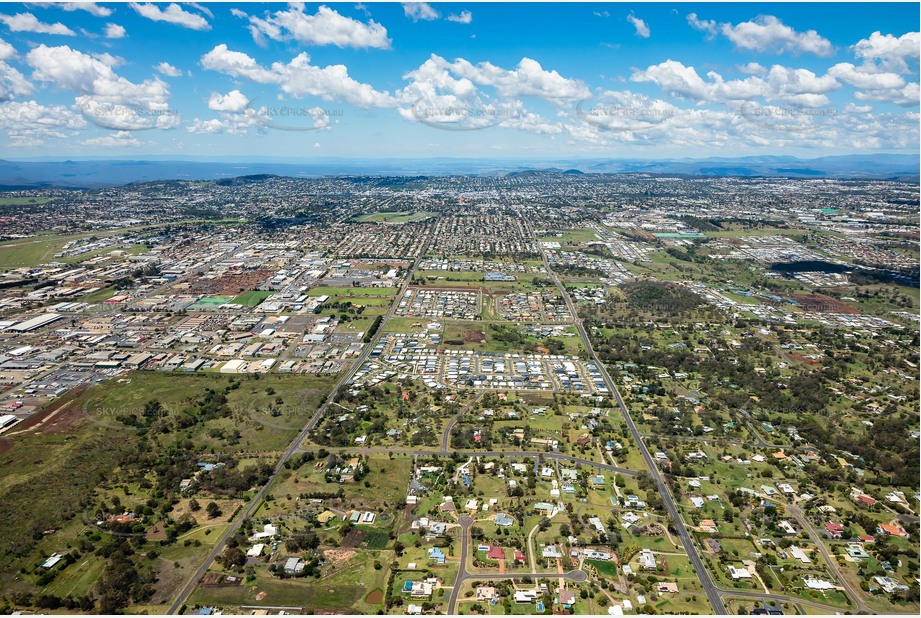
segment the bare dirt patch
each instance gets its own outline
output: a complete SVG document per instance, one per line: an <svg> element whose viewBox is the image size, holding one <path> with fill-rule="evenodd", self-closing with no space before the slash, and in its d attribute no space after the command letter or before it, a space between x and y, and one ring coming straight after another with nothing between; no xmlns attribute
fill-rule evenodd
<svg viewBox="0 0 921 618"><path fill-rule="evenodd" d="M11 435L18 434L37 427L36 433L49 435L69 430L79 422L83 417L82 411L79 406L73 405L75 400L85 392L87 387L81 386L72 390L56 401L17 425Z"/></svg>
<svg viewBox="0 0 921 618"><path fill-rule="evenodd" d="M384 598L384 594L382 590L378 589L375 589L366 596L365 601L366 603L374 605L382 603Z"/></svg>
<svg viewBox="0 0 921 618"><path fill-rule="evenodd" d="M354 550L332 549L323 550L324 557L331 562L339 562L349 560L358 554Z"/></svg>
<svg viewBox="0 0 921 618"><path fill-rule="evenodd" d="M803 309L816 312L846 314L854 314L859 313L857 309L847 304L832 297L816 293L811 294L790 294L789 297L798 302Z"/></svg>
<svg viewBox="0 0 921 618"><path fill-rule="evenodd" d="M146 535L146 539L151 540L157 541L164 540L167 538L165 526L162 520L157 522L147 530Z"/></svg>
<svg viewBox="0 0 921 618"><path fill-rule="evenodd" d="M465 343L485 343L486 339L485 333L481 330L465 329L463 332L463 339Z"/></svg>

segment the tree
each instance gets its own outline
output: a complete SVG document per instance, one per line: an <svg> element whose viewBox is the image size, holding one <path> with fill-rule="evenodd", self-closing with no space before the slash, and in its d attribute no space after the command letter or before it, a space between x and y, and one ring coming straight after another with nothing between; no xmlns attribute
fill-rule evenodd
<svg viewBox="0 0 921 618"><path fill-rule="evenodd" d="M212 501L207 504L206 508L206 512L209 518L213 519L220 516L222 512L220 508L216 502Z"/></svg>

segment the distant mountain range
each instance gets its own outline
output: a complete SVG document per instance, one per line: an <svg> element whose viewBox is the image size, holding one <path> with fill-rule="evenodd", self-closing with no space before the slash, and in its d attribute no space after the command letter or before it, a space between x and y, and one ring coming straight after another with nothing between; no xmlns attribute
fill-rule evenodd
<svg viewBox="0 0 921 618"><path fill-rule="evenodd" d="M248 161L234 157L206 161L187 158L139 157L135 159L26 160L22 161L0 160L0 190L45 187L93 188L156 180L211 180L246 175L271 174L294 177L357 175L397 176L494 175L547 172L571 175L625 173L672 174L695 176L719 176L884 179L919 182L920 155L876 154L872 155L849 155L802 159L790 156L765 156L662 160L612 159L515 160L442 158L428 159L378 159L274 160Z"/></svg>

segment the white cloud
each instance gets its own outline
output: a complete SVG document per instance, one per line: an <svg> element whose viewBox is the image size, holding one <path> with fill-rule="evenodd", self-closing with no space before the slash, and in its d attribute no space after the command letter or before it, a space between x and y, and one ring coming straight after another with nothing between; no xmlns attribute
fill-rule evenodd
<svg viewBox="0 0 921 618"><path fill-rule="evenodd" d="M780 101L813 107L827 105L829 101L825 94L841 86L836 79L830 75L818 76L807 69L795 69L775 65L762 77L750 77L739 80L724 80L720 74L711 71L707 75L708 81L703 79L693 67L688 67L677 61L669 60L634 73L631 77L631 81L656 83L665 93L705 102L738 101L761 97L769 101Z"/></svg>
<svg viewBox="0 0 921 618"><path fill-rule="evenodd" d="M246 109L250 102L246 96L238 90L234 90L224 95L218 93L214 93L209 97L208 104L209 109L215 111L239 113Z"/></svg>
<svg viewBox="0 0 921 618"><path fill-rule="evenodd" d="M197 118L185 129L190 133L203 134L220 134L245 135L254 124L251 118L242 114L235 114L233 115L227 115L223 117L204 120Z"/></svg>
<svg viewBox="0 0 921 618"><path fill-rule="evenodd" d="M304 45L334 45L341 47L390 49L391 43L385 27L371 19L367 24L342 15L326 6L320 6L316 14L305 14L303 5L293 4L283 11L277 11L263 19L255 16L237 15L248 17L251 24L250 30L256 42L261 42L263 37L279 41L293 40Z"/></svg>
<svg viewBox="0 0 921 618"><path fill-rule="evenodd" d="M130 105L135 105L152 110L166 110L170 91L165 83L156 78L136 84L116 74L113 70L110 58L96 58L66 46L50 47L42 44L28 52L25 60L34 69L32 77L37 80L52 83L57 87L73 91L78 94L77 103L82 104L92 100L98 103Z"/></svg>
<svg viewBox="0 0 921 618"><path fill-rule="evenodd" d="M104 36L109 39L118 39L126 37L126 31L124 27L118 24L112 23L107 23L104 33Z"/></svg>
<svg viewBox="0 0 921 618"><path fill-rule="evenodd" d="M73 136L88 124L83 118L63 105L45 106L33 100L22 102L9 101L0 104L0 130L5 131L15 146L40 145L46 138L64 138Z"/></svg>
<svg viewBox="0 0 921 618"><path fill-rule="evenodd" d="M425 64L440 68L479 85L493 87L500 96L507 97L531 96L553 101L572 100L587 97L590 93L587 87L580 81L563 77L555 70L545 71L538 62L529 58L522 58L515 69L504 69L489 62L482 62L475 65L460 57L451 63L438 56L433 54ZM411 77L416 72L409 72L407 76Z"/></svg>
<svg viewBox="0 0 921 618"><path fill-rule="evenodd" d="M164 75L171 77L178 77L182 75L182 70L164 61L158 64L153 67L156 71Z"/></svg>
<svg viewBox="0 0 921 618"><path fill-rule="evenodd" d="M119 131L113 134L84 140L80 144L110 148L137 147L142 143L133 135L127 131Z"/></svg>
<svg viewBox="0 0 921 618"><path fill-rule="evenodd" d="M799 32L784 24L777 17L770 15L761 15L752 20L734 25L727 23L720 24L720 31L740 49L764 52L780 52L810 53L819 56L829 56L834 52L830 41L821 36L814 30Z"/></svg>
<svg viewBox="0 0 921 618"><path fill-rule="evenodd" d="M483 129L494 127L520 130L534 134L554 135L564 131L562 123L550 121L526 109L519 96L532 96L550 100L560 105L588 95L590 91L580 82L564 78L554 71L546 71L534 60L523 58L515 69L509 70L487 63L475 65L464 59L456 59L452 63L434 54L416 69L405 74L403 78L411 81L396 95L400 102L399 113L405 119L445 130L464 131ZM480 90L479 86L493 89L495 96Z"/></svg>
<svg viewBox="0 0 921 618"><path fill-rule="evenodd" d="M863 89L877 90L886 89L899 89L905 85L905 80L897 73L869 71L864 67L858 67L849 63L838 63L830 68L826 73L852 86Z"/></svg>
<svg viewBox="0 0 921 618"><path fill-rule="evenodd" d="M278 74L261 66L252 58L245 53L229 50L226 44L220 44L201 57L201 63L204 68L236 77L242 77L258 83L274 83L279 81Z"/></svg>
<svg viewBox="0 0 921 618"><path fill-rule="evenodd" d="M12 32L27 32L43 34L50 34L70 36L75 36L75 32L60 22L52 24L45 23L40 21L32 13L19 13L15 15L0 14L0 20L8 26Z"/></svg>
<svg viewBox="0 0 921 618"><path fill-rule="evenodd" d="M404 2L402 5L406 16L417 22L421 20L428 21L436 20L440 17L440 13L430 5L424 2Z"/></svg>
<svg viewBox="0 0 921 618"><path fill-rule="evenodd" d="M304 51L288 63L274 62L270 69L260 66L254 59L243 53L229 50L223 43L203 56L201 61L202 67L236 77L242 77L258 83L274 83L284 92L294 97L315 96L328 100L343 101L363 108L378 107L393 107L396 103L390 94L376 90L370 85L356 81L349 76L347 67L343 65L330 65L322 68L310 64L310 56Z"/></svg>
<svg viewBox="0 0 921 618"><path fill-rule="evenodd" d="M17 69L0 60L0 101L7 101L16 97L29 95L33 92L34 87Z"/></svg>
<svg viewBox="0 0 921 618"><path fill-rule="evenodd" d="M0 61L4 61L8 59L12 58L16 56L16 52L13 46L2 39L0 39Z"/></svg>
<svg viewBox="0 0 921 618"><path fill-rule="evenodd" d="M868 39L862 39L853 46L855 57L870 62L878 62L882 68L902 73L911 72L907 60L917 64L921 55L921 32L910 32L899 37L888 34L883 36L879 31L875 31Z"/></svg>
<svg viewBox="0 0 921 618"><path fill-rule="evenodd" d="M921 85L917 82L913 83L909 83L900 88L896 88L860 91L854 93L855 98L862 101L873 101L888 102L907 107L917 107L921 101ZM914 128L915 132L917 132L917 127Z"/></svg>
<svg viewBox="0 0 921 618"><path fill-rule="evenodd" d="M15 47L0 38L0 101L6 101L18 96L23 96L31 94L33 90L32 84L15 68L9 65L6 61L17 56Z"/></svg>
<svg viewBox="0 0 921 618"><path fill-rule="evenodd" d="M237 90L225 95L213 94L209 102L209 107L219 113L219 117L205 120L197 118L186 128L189 133L245 135L253 128L258 133L263 134L269 129L288 131L307 131L315 129L321 130L328 128L330 121L327 111L318 107L310 108L279 106L271 108L264 106L253 108L250 101Z"/></svg>
<svg viewBox="0 0 921 618"><path fill-rule="evenodd" d="M905 79L897 73L881 71L873 64L858 66L848 63L839 63L828 69L828 74L849 85L860 90L853 95L859 100L889 102L904 106L916 106L919 101L919 83L906 83Z"/></svg>
<svg viewBox="0 0 921 618"><path fill-rule="evenodd" d="M211 26L205 18L198 14L187 12L177 4L173 3L169 4L165 9L161 9L158 5L151 3L143 3L131 2L129 5L139 14L144 17L153 21L170 23L195 30L210 30Z"/></svg>
<svg viewBox="0 0 921 618"><path fill-rule="evenodd" d="M688 24L693 28L697 30L707 32L710 38L714 37L717 32L717 22L714 20L703 20L699 19L696 13L691 13L686 16Z"/></svg>
<svg viewBox="0 0 921 618"><path fill-rule="evenodd" d="M749 63L738 67L741 72L746 74L753 75L763 75L767 73L768 69L756 62L751 62Z"/></svg>
<svg viewBox="0 0 921 618"><path fill-rule="evenodd" d="M45 8L58 8L68 12L73 12L78 10L82 10L98 17L108 17L113 13L112 9L100 6L95 2L84 2L37 2L32 4Z"/></svg>
<svg viewBox="0 0 921 618"><path fill-rule="evenodd" d="M643 19L636 17L632 12L627 16L627 20L635 27L636 35L642 38L649 38L651 33L648 26Z"/></svg>
<svg viewBox="0 0 921 618"><path fill-rule="evenodd" d="M473 17L472 13L468 10L464 10L457 14L449 14L445 19L452 22L464 24L468 24L472 23Z"/></svg>

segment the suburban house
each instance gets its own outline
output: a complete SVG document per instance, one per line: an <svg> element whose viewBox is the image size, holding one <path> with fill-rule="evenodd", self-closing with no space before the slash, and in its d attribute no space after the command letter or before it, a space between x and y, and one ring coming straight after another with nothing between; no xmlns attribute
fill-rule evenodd
<svg viewBox="0 0 921 618"><path fill-rule="evenodd" d="M536 601L538 597L538 592L534 590L525 590L521 591L516 591L514 594L514 601L517 603L532 603Z"/></svg>
<svg viewBox="0 0 921 618"><path fill-rule="evenodd" d="M747 568L743 566L741 568L731 565L728 568L730 577L734 580L751 579L752 576L750 572Z"/></svg>
<svg viewBox="0 0 921 618"><path fill-rule="evenodd" d="M643 569L650 570L655 570L657 566L655 557L652 551L648 549L643 549L640 555L639 560L640 564Z"/></svg>
<svg viewBox="0 0 921 618"><path fill-rule="evenodd" d="M446 557L441 548L437 547L432 547L429 551L428 555L429 559L433 561L437 564L445 564Z"/></svg>

